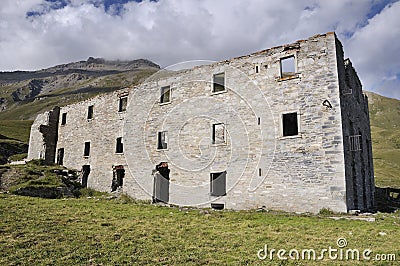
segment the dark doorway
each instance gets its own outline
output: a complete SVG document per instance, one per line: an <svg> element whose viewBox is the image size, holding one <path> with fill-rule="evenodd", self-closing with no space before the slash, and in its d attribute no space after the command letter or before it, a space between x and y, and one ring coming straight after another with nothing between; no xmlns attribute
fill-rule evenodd
<svg viewBox="0 0 400 266"><path fill-rule="evenodd" d="M161 202L168 203L169 199L169 179L170 170L168 167L168 163L166 162L161 162L160 164L156 165L156 170L154 175L153 194L153 202Z"/></svg>
<svg viewBox="0 0 400 266"><path fill-rule="evenodd" d="M112 191L116 191L118 188L123 186L123 180L125 175L125 171L123 165L118 165L113 167L113 174L112 187Z"/></svg>
<svg viewBox="0 0 400 266"><path fill-rule="evenodd" d="M90 173L90 165L84 165L83 164L81 173L82 177L82 187L86 188L87 186L88 181L88 177Z"/></svg>
<svg viewBox="0 0 400 266"><path fill-rule="evenodd" d="M63 165L64 149L65 148L60 148L59 150L58 148L57 155L57 164L59 165Z"/></svg>
<svg viewBox="0 0 400 266"><path fill-rule="evenodd" d="M118 187L122 187L123 185L123 179L125 175L125 170L123 169L117 169L116 171L117 181L117 185Z"/></svg>

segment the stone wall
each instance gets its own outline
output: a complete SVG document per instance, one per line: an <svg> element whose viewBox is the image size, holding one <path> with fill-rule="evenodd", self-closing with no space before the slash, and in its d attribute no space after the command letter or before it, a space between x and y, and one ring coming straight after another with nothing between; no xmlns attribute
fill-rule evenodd
<svg viewBox="0 0 400 266"><path fill-rule="evenodd" d="M56 154L56 148L58 136L58 129L59 107L54 107L52 110L38 115L31 127L29 147L27 160L38 159L44 159L46 163L54 163Z"/></svg>
<svg viewBox="0 0 400 266"><path fill-rule="evenodd" d="M44 112L46 113L40 114L38 115L35 120L31 127L30 136L27 159L29 160L36 159L44 159L45 155L45 146L43 136L39 129L41 125L48 125L48 122L49 112Z"/></svg>
<svg viewBox="0 0 400 266"><path fill-rule="evenodd" d="M168 162L170 171L169 201L174 204L210 207L210 203L219 203L230 209L244 209L261 207L298 212L317 212L324 207L342 213L353 207L347 176L348 166L346 152L346 125L342 125L342 120L349 111L360 112L359 108L345 107L341 101L341 92L345 75L343 56L334 33L326 33L288 45L276 47L249 55L177 72L161 71L139 86L103 95L75 104L61 108L57 149L64 149L64 165L70 168L80 169L84 165L90 165L89 186L101 190L110 191L114 169L123 167L125 171L123 191L138 199L151 199L153 191L153 168L162 161ZM226 196L213 196L211 192L211 173L226 173ZM288 113L296 113L299 134L283 136L283 116ZM281 59L294 56L294 72L281 76ZM225 90L213 94L213 75L224 73ZM213 143L213 124L223 124L225 140L221 143ZM160 103L160 89L168 85L171 90L171 102ZM167 149L157 149L158 132L167 132ZM123 138L124 153L116 154L116 140L119 136ZM128 96L128 105L126 111L119 112L119 99ZM90 156L84 156L85 142L90 142ZM87 119L88 106L93 106L93 118ZM62 116L66 112L66 124L61 126Z"/></svg>
<svg viewBox="0 0 400 266"><path fill-rule="evenodd" d="M368 105L368 97L362 91L362 85L352 64L349 59L343 60L343 53L341 44L337 40L338 60L338 67L340 87L340 99L341 103L345 162L347 204L349 210L370 210L374 208L375 204L374 196L375 192L372 152L372 146ZM353 147L356 143L359 147Z"/></svg>

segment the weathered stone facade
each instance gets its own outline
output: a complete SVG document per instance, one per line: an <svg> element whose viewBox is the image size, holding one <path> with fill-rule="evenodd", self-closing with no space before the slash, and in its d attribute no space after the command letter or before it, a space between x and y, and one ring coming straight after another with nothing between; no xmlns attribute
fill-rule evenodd
<svg viewBox="0 0 400 266"><path fill-rule="evenodd" d="M46 112L42 114L38 115L31 127L30 138L28 152L28 160L35 159L44 159L48 163L54 163L56 154L56 148L58 137L58 128L59 116L60 108L56 106L53 110Z"/></svg>
<svg viewBox="0 0 400 266"><path fill-rule="evenodd" d="M152 172L160 162L168 162L170 171L167 197L172 204L206 207L215 206L233 209L245 209L261 207L300 212L317 212L324 207L342 213L352 209L368 210L374 206L374 184L370 132L367 99L362 92L360 81L349 60L344 60L342 46L334 33L326 33L287 45L276 47L245 56L177 72L161 71L139 86L103 95L75 104L60 108L57 148L62 164L70 168L80 169L85 165L90 171L87 181L88 186L110 192L113 176L118 178L123 191L138 199L152 199L155 179ZM43 119L40 114L32 127L29 158L37 158L43 139L36 129Z"/></svg>

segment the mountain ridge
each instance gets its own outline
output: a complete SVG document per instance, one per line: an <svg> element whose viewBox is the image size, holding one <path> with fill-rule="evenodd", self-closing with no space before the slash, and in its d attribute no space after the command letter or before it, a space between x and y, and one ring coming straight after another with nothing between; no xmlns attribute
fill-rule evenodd
<svg viewBox="0 0 400 266"><path fill-rule="evenodd" d="M68 70L102 70L115 70L119 71L124 70L133 70L145 66L149 66L157 68L161 68L159 65L147 59L121 60L109 60L102 58L98 58L90 57L86 60L83 60L61 64L38 70L27 71L23 70L9 71L0 71L0 82L5 80L10 79L9 76L16 75L28 75L33 73L37 73L39 75L47 74L48 73L55 74L59 71ZM29 80L29 76L24 78ZM43 76L41 76L34 78L39 78Z"/></svg>
<svg viewBox="0 0 400 266"><path fill-rule="evenodd" d="M101 58L96 58L90 57L85 61L79 61L58 65L48 68L35 71L24 71L0 72L0 119L33 119L38 112L48 110L50 106L56 102L62 103L64 105L89 98L103 92L107 92L138 84L146 78L160 69L160 66L146 59L126 60L108 60ZM34 112L28 112L25 107L34 101L38 101L43 108L33 108ZM53 99L61 97L58 101Z"/></svg>

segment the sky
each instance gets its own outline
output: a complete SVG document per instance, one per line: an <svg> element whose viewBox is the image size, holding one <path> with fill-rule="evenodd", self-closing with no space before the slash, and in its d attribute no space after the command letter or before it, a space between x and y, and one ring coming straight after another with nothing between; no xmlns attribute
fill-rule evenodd
<svg viewBox="0 0 400 266"><path fill-rule="evenodd" d="M89 57L97 57L126 60L144 58L148 59L164 67L184 61L195 60L207 60L218 61L309 38L314 35L334 31L344 46L345 56L350 58L363 84L364 89L389 97L400 99L400 2L396 0L217 0L135 0L0 0L0 71L29 70L37 70L60 64L83 60Z"/></svg>

